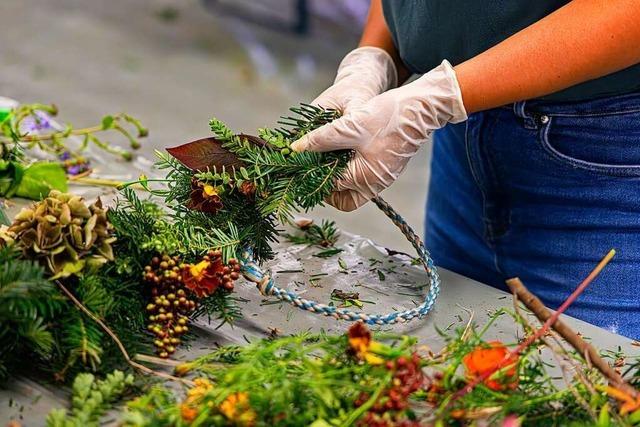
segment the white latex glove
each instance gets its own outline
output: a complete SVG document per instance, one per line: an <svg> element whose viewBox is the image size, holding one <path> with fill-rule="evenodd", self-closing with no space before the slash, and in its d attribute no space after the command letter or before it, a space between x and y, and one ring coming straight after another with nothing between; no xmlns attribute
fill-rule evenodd
<svg viewBox="0 0 640 427"><path fill-rule="evenodd" d="M360 106L370 99L389 89L397 86L397 70L391 57L385 50L375 47L360 47L347 54L340 63L335 80L333 85L320 94L311 104L337 110L344 114L353 108Z"/></svg>
<svg viewBox="0 0 640 427"><path fill-rule="evenodd" d="M431 133L449 123L456 123L466 120L467 116L463 103L460 88L454 71L447 60L443 63L413 82L399 88L388 91L373 98L358 108L352 109L340 118L311 132L292 144L292 149L296 151L314 151L323 152L344 149L354 149L355 153L342 178L336 184L336 192L326 201L340 210L349 211L356 209L393 183L404 170L410 158L415 154Z"/></svg>

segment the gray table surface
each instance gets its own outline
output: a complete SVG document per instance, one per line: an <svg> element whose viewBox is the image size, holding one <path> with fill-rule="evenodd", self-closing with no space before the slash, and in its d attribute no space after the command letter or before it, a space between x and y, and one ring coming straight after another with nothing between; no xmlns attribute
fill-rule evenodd
<svg viewBox="0 0 640 427"><path fill-rule="evenodd" d="M312 256L318 252L319 248L281 243L276 249L278 256L268 264L277 283L282 287L294 290L306 298L328 303L332 289L359 292L362 300L371 301L364 304L363 311L380 313L411 306L420 302L426 292L427 276L419 267L410 265L410 258L400 256L389 257L385 250L368 239L343 232L337 246L344 250L340 255L325 259ZM302 331L323 329L337 334L348 328L349 323L307 312L283 303L275 303L259 294L255 286L242 280L236 284L236 295L241 298L242 318L232 325L225 325L218 329L215 321L208 323L206 319L197 319L196 324L197 338L189 349L183 349L177 353L176 359L183 360L205 353L217 345L245 342L265 337L274 327L284 335ZM425 318L402 325L383 328L418 336L421 343L437 350L443 345L443 341L434 327L447 330L465 326L472 314L476 323L483 325L490 314L503 307L512 307L512 297L506 293L445 270L439 269L442 281L441 291L433 311ZM0 423L4 424L12 419L17 419L25 426L43 426L45 416L51 408L66 405L66 391L55 386L38 384L28 379L17 379L8 383L8 388L0 391ZM629 356L640 356L640 349L628 339L580 321L564 316L568 323L602 349L621 349ZM523 334L508 316L501 316L487 333L488 338L512 342ZM110 200L114 193L85 188L74 188L88 199L100 193ZM309 274L327 273L312 284L309 280ZM347 273L340 272L338 256L348 265ZM385 281L381 280L375 268L384 271ZM299 273L288 273L292 270L304 270ZM17 210L19 203L11 210Z"/></svg>

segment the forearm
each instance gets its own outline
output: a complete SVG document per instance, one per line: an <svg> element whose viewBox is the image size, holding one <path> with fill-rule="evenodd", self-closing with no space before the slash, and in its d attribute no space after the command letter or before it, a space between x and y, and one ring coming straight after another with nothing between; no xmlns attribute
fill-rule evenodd
<svg viewBox="0 0 640 427"><path fill-rule="evenodd" d="M401 85L411 74L402 62L397 51L383 15L381 0L372 0L367 18L359 46L369 46L378 47L386 51L393 58L398 74L398 81Z"/></svg>
<svg viewBox="0 0 640 427"><path fill-rule="evenodd" d="M513 102L542 96L561 90L579 83L609 74L640 62L640 0L573 0L565 6L479 55L455 67L465 107L468 113L484 110Z"/></svg>

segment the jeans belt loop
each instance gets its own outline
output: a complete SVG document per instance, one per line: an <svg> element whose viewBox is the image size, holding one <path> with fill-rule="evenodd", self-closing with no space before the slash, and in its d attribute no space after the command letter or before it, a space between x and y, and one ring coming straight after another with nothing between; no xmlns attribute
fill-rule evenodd
<svg viewBox="0 0 640 427"><path fill-rule="evenodd" d="M538 123L536 115L531 113L526 110L527 101L519 101L514 104L513 108L514 110L514 114L522 119L523 125L526 129L538 129Z"/></svg>

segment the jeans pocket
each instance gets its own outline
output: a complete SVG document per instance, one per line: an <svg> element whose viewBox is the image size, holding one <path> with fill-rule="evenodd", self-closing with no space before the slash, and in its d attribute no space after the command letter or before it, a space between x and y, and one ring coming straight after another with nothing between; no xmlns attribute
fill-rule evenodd
<svg viewBox="0 0 640 427"><path fill-rule="evenodd" d="M547 154L560 163L573 168L582 169L600 174L614 176L629 176L636 177L640 176L640 108L620 111L614 111L573 114L555 114L543 115L539 141Z"/></svg>

